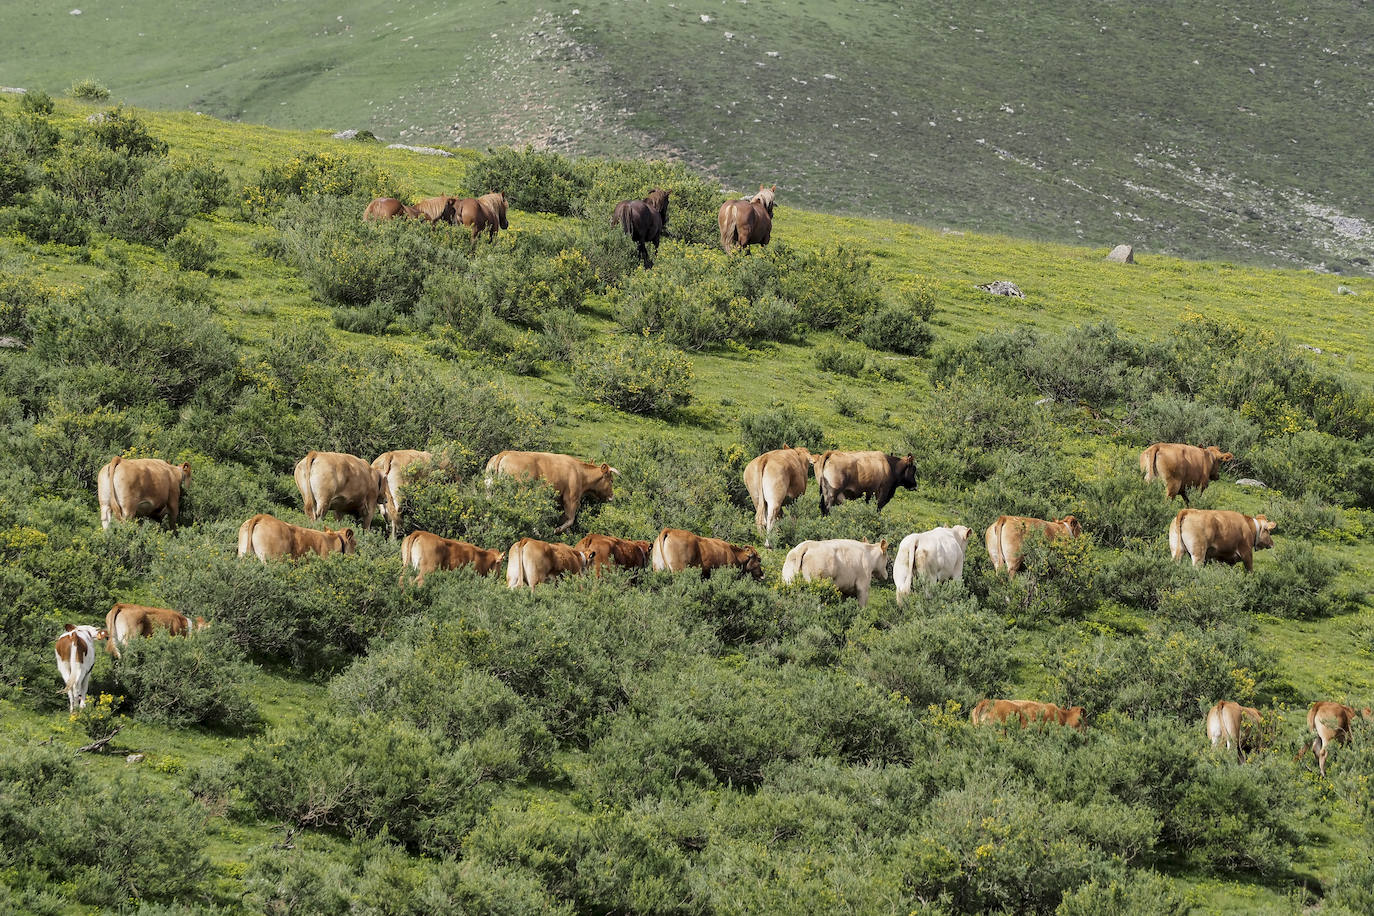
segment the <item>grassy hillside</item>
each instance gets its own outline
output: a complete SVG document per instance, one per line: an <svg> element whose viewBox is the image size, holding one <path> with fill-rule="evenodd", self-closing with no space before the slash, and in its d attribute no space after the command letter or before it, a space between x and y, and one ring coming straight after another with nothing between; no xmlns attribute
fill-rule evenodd
<svg viewBox="0 0 1374 916"><path fill-rule="evenodd" d="M1369 273L1372 242L1362 152L1368 145L1369 11L1336 2L1236 10L1227 4L986 4L970 10L891 2L762 2L689 5L596 0L556 11L528 2L469 5L360 2L343 12L318 3L200 5L157 1L133 7L105 4L81 10L11 6L0 18L0 81L58 91L81 75L94 76L130 102L292 127L368 128L390 140L482 146L530 143L578 153L673 155L738 186L777 181L786 200L817 209L1088 245L1133 243L1148 251Z"/></svg>
<svg viewBox="0 0 1374 916"><path fill-rule="evenodd" d="M519 208L495 247L420 226L360 226L362 200L383 189L407 198L464 189L502 163L464 150L447 159L192 115L137 111L91 124L98 107L60 101L50 114L0 96L0 331L28 348L0 350L3 458L0 692L0 901L21 911L65 913L132 906L236 912L1034 912L1271 912L1357 912L1370 886L1367 737L1335 753L1329 780L1294 762L1308 701L1330 697L1362 705L1371 696L1370 398L1374 345L1364 330L1374 281L1316 274L1142 255L1135 266L1104 263L1105 251L777 208L772 250L725 258L709 239L711 189L681 170L657 172L681 201L650 273L605 225L601 196L647 177L630 164L599 170L569 217ZM496 547L554 524L547 492L515 486L486 498L475 470L498 447L551 448L620 467L615 500L586 506L567 541L594 530L647 539L665 524L758 544L738 473L755 451L782 442L913 452L921 484L882 510L852 502L821 518L814 488L788 512L765 556L765 583L662 575L552 584L527 597L459 572L402 593L396 547L379 529L360 535L359 556L262 567L233 558L237 524L259 510L303 524L289 468L307 448L444 450L448 461L409 489L407 522ZM864 610L823 587L782 589L777 576L788 546L808 537L888 538L952 522L975 527L964 578L899 606L885 581ZM1241 457L1193 505L1266 514L1280 525L1254 569L1191 569L1169 562L1163 529L1177 508L1140 480L1135 455L1153 438L1219 440ZM123 697L70 720L57 697L50 643L64 622L97 622L115 599L171 605L216 621L202 640L157 639L96 665L92 691ZM99 529L93 475L112 453L192 461L186 524L174 534L148 524ZM669 370L637 379L613 357L646 323L667 341L629 352L691 367L690 402L652 416L618 410L588 375L669 386ZM1032 548L1028 573L1010 585L991 572L980 533L1000 512L1079 517L1088 535L1078 544ZM986 695L1025 696L1089 707L1085 734L971 728L967 709ZM1205 749L1201 713L1223 696L1262 707L1273 736L1244 767ZM158 845L183 851L180 872L137 872ZM989 297L976 284L1014 279L1027 298ZM112 754L72 754L117 724ZM934 345L890 349L910 326L931 332ZM141 168L117 195L97 178ZM10 168L24 142L38 145L22 174ZM546 198L529 186L509 189L532 208ZM80 857L51 824L84 838Z"/></svg>

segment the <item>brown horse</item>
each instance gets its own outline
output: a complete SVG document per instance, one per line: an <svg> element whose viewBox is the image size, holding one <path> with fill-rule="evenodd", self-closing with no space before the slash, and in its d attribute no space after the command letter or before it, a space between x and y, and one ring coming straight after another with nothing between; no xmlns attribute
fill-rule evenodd
<svg viewBox="0 0 1374 916"><path fill-rule="evenodd" d="M636 244L645 269L653 266L645 243L653 243L656 254L662 233L667 221L670 191L655 188L644 199L622 201L616 205L611 222L613 226L618 225Z"/></svg>
<svg viewBox="0 0 1374 916"><path fill-rule="evenodd" d="M420 208L403 204L397 199L390 197L383 197L372 200L365 210L362 218L366 221L382 221L400 217L426 219L431 219Z"/></svg>
<svg viewBox="0 0 1374 916"><path fill-rule="evenodd" d="M728 253L735 247L746 248L751 244L767 245L770 239L776 186L766 187L761 185L759 192L751 197L726 202L719 210L718 219L722 247Z"/></svg>
<svg viewBox="0 0 1374 916"><path fill-rule="evenodd" d="M474 244L482 232L488 231L488 242L495 242L498 229L504 230L509 228L507 217L507 200L504 192L493 192L478 198L468 198L455 201L454 225L462 224L471 228L471 239Z"/></svg>
<svg viewBox="0 0 1374 916"><path fill-rule="evenodd" d="M430 221L434 223L445 222L456 225L455 213L459 199L451 196L437 196L424 199L417 202L414 207Z"/></svg>

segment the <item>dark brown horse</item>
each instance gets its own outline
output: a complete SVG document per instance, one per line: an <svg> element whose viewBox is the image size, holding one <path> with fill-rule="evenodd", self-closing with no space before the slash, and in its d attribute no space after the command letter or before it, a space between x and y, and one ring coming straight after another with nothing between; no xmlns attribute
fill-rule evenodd
<svg viewBox="0 0 1374 916"><path fill-rule="evenodd" d="M653 266L645 243L653 243L656 254L662 233L668 218L669 191L655 188L642 200L622 201L616 205L611 222L613 226L618 225L638 246L639 253L646 269Z"/></svg>
<svg viewBox="0 0 1374 916"><path fill-rule="evenodd" d="M509 228L507 217L507 200L504 192L493 192L478 198L468 198L455 201L454 225L462 224L471 228L471 239L474 244L483 231L488 231L488 242L495 242L498 229L505 230Z"/></svg>
<svg viewBox="0 0 1374 916"><path fill-rule="evenodd" d="M445 222L456 225L455 213L457 204L459 199L451 196L435 196L418 201L414 206L432 223Z"/></svg>
<svg viewBox="0 0 1374 916"><path fill-rule="evenodd" d="M394 198L389 197L375 198L366 208L363 217L364 221L380 221L389 220L397 217L430 219L420 208L406 205Z"/></svg>
<svg viewBox="0 0 1374 916"><path fill-rule="evenodd" d="M751 244L767 245L770 239L776 186L766 187L761 185L759 192L751 197L738 200L727 201L719 210L718 219L722 247L728 253L735 247L745 248Z"/></svg>

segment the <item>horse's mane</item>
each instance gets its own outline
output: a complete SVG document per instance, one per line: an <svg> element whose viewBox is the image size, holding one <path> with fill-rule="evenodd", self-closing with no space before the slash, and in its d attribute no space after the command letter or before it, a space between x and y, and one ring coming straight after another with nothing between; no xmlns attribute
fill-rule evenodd
<svg viewBox="0 0 1374 916"><path fill-rule="evenodd" d="M757 202L762 204L771 218L774 208L774 200L775 196L774 191L770 188L761 188L757 193L744 199L753 202Z"/></svg>
<svg viewBox="0 0 1374 916"><path fill-rule="evenodd" d="M661 216L665 222L667 213L670 191L662 189L654 188L644 199L644 203Z"/></svg>
<svg viewBox="0 0 1374 916"><path fill-rule="evenodd" d="M478 198L479 203L489 207L494 211L501 209L505 209L506 202L503 192L491 192Z"/></svg>

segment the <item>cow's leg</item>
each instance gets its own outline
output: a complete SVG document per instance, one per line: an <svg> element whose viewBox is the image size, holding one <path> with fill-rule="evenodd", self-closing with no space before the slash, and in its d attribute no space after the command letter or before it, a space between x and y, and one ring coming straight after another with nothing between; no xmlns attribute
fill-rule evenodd
<svg viewBox="0 0 1374 916"><path fill-rule="evenodd" d="M571 528L574 522L579 506L579 500L569 493L564 495L562 502L565 516L565 520L563 524L554 529L554 533L561 533Z"/></svg>

